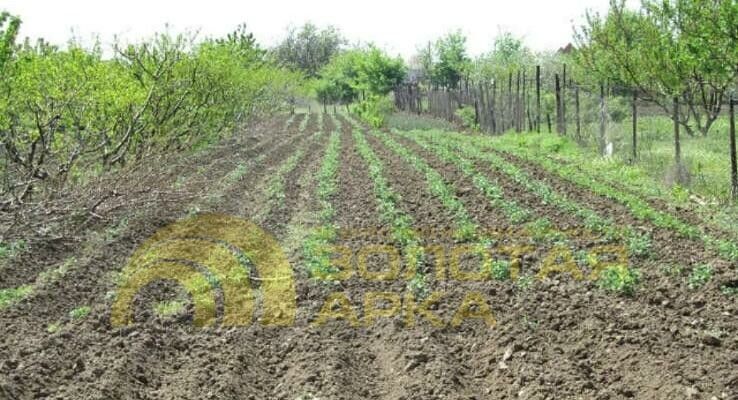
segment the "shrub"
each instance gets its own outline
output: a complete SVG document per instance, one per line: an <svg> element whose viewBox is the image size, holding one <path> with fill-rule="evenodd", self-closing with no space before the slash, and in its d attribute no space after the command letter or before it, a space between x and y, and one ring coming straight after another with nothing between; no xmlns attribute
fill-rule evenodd
<svg viewBox="0 0 738 400"><path fill-rule="evenodd" d="M476 121L476 112L473 106L465 106L460 108L455 111L455 115L460 119L463 126L470 129L477 130L479 129L479 125Z"/></svg>
<svg viewBox="0 0 738 400"><path fill-rule="evenodd" d="M352 111L361 119L373 127L378 128L384 126L385 123L388 117L394 110L394 105L389 97L385 96L370 95L366 99L361 101L352 107Z"/></svg>

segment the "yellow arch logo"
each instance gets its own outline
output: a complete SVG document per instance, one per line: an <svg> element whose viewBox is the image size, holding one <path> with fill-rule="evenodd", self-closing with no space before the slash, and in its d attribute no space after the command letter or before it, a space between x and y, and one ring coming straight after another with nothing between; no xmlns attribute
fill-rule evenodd
<svg viewBox="0 0 738 400"><path fill-rule="evenodd" d="M221 322L222 326L246 326L252 323L257 297L261 300L262 312L261 317L262 325L287 326L293 324L296 311L296 296L293 272L288 260L278 243L271 235L249 221L221 214L203 214L170 225L158 231L136 250L122 272L122 279L111 312L111 326L118 327L133 323L132 303L137 293L146 286L156 281L165 280L175 281L187 290L194 304L194 325L201 327L214 325L217 321L216 290L222 291L223 307ZM252 277L237 255L238 251L246 256L256 270L258 277ZM259 281L260 296L255 296L251 286L251 280Z"/></svg>

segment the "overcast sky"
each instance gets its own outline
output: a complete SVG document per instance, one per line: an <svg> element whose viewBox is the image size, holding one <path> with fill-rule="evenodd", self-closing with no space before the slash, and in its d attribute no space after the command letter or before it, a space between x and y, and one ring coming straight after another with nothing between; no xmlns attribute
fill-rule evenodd
<svg viewBox="0 0 738 400"><path fill-rule="evenodd" d="M170 24L173 30L198 29L202 35L223 35L243 21L263 45L271 46L283 37L286 27L310 21L319 25L330 24L338 27L349 40L375 43L392 53L410 57L416 52L417 47L451 30L459 28L467 35L470 52L475 55L488 50L499 30L508 30L524 38L529 46L536 50L554 50L571 41L573 24L581 23L586 9L601 11L607 10L608 0L504 0L473 1L469 0L436 1L422 0L332 0L328 1L264 0L253 1L203 0L198 1L184 0L0 0L0 8L22 17L21 36L42 37L58 45L67 42L73 30L75 35L87 40L97 33L104 43L111 43L114 34L129 40L148 36L154 32L163 30L165 24Z"/></svg>

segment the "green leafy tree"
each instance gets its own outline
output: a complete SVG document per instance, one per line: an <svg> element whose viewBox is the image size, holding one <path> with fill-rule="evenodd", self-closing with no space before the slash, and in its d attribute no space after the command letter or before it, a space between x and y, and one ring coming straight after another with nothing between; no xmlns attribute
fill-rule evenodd
<svg viewBox="0 0 738 400"><path fill-rule="evenodd" d="M5 65L10 59L12 55L15 46L15 42L21 22L19 18L13 16L4 11L0 13L0 76Z"/></svg>
<svg viewBox="0 0 738 400"><path fill-rule="evenodd" d="M691 136L700 131L705 136L719 114L727 92L734 83L738 72L738 48L735 44L738 30L738 4L734 2L696 1L690 0L644 1L642 10L631 10L625 7L625 2L612 0L606 17L595 14L588 14L586 23L577 31L576 38L579 49L577 57L583 68L592 71L594 79L633 88L671 114L674 98L679 98L685 106L679 117L679 122Z"/></svg>
<svg viewBox="0 0 738 400"><path fill-rule="evenodd" d="M442 86L450 88L457 88L461 79L465 77L471 66L471 61L467 54L466 47L466 37L459 31L449 33L435 42L434 49L436 53L436 62L434 63L431 75L433 83Z"/></svg>
<svg viewBox="0 0 738 400"><path fill-rule="evenodd" d="M346 41L335 27L329 26L321 29L312 23L308 23L299 28L290 28L287 33L287 37L273 50L274 57L282 65L301 71L308 77L316 77L323 66L327 65L334 56L340 52Z"/></svg>

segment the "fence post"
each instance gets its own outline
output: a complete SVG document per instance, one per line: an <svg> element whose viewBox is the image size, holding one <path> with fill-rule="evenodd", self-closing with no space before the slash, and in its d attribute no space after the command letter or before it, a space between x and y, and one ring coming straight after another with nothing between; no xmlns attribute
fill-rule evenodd
<svg viewBox="0 0 738 400"><path fill-rule="evenodd" d="M579 86L580 85L576 85L575 88L575 109L576 117L575 115L576 121L576 135L577 139L580 144L582 140L581 133L581 126L580 109Z"/></svg>
<svg viewBox="0 0 738 400"><path fill-rule="evenodd" d="M500 94L499 99L499 118L498 123L499 129L499 133L504 133L505 129L505 110L506 108L504 94L504 81L502 81L499 90Z"/></svg>
<svg viewBox="0 0 738 400"><path fill-rule="evenodd" d="M567 77L567 65L563 64L562 86L561 97L562 121L562 131L565 136L567 133L567 129L566 106L566 99Z"/></svg>
<svg viewBox="0 0 738 400"><path fill-rule="evenodd" d="M491 108L492 130L495 135L498 131L497 132L497 127L496 112L497 114L496 105L496 91L497 93L496 86L497 80L495 79L492 83L492 91Z"/></svg>
<svg viewBox="0 0 738 400"><path fill-rule="evenodd" d="M606 121L607 115L605 97L605 92L604 85L602 82L600 85L600 117L599 138L598 138L600 154L603 155L605 154L605 149L606 145L605 141L606 131Z"/></svg>
<svg viewBox="0 0 738 400"><path fill-rule="evenodd" d="M520 133L522 131L521 126L521 101L520 97L521 81L521 73L519 69L516 75L516 84L515 107L515 128L517 133Z"/></svg>
<svg viewBox="0 0 738 400"><path fill-rule="evenodd" d="M536 105L537 109L536 118L536 129L539 134L541 130L541 110L540 81L541 69L540 65L536 65Z"/></svg>
<svg viewBox="0 0 738 400"><path fill-rule="evenodd" d="M554 85L555 94L556 120L556 132L561 135L563 132L561 125L561 94L560 77L558 73L554 73L555 82L555 87Z"/></svg>
<svg viewBox="0 0 738 400"><path fill-rule="evenodd" d="M635 163L638 157L637 152L637 91L633 89L632 104L632 147L633 145L632 154L633 158L632 162Z"/></svg>
<svg viewBox="0 0 738 400"><path fill-rule="evenodd" d="M736 146L735 110L736 99L733 92L730 97L729 104L730 131L729 136L730 136L731 168L731 194L733 201L738 200L738 158Z"/></svg>

